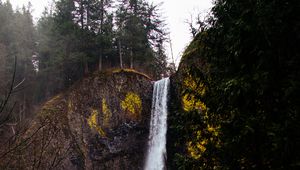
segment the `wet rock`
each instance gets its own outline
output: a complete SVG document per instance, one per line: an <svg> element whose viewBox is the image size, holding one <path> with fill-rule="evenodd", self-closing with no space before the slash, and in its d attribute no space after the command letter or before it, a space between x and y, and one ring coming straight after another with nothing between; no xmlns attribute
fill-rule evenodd
<svg viewBox="0 0 300 170"><path fill-rule="evenodd" d="M107 169L111 170L142 169L143 167L148 135L151 110L152 88L151 79L145 75L132 70L116 70L114 71L97 73L78 82L66 92L55 97L45 104L35 122L25 135L29 136L33 134L31 145L27 148L28 153L24 152L24 166L30 169L47 169L51 167L54 169L99 169L103 170ZM41 155L39 165L33 162L37 155ZM50 135L42 137L45 131L54 132ZM40 145L48 140L47 146ZM42 126L43 131L35 132ZM33 155L33 152L38 154Z"/></svg>

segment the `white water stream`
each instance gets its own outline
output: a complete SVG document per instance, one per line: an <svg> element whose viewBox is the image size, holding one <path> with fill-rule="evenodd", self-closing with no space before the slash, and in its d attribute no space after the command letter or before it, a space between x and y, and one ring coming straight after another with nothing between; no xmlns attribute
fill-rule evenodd
<svg viewBox="0 0 300 170"><path fill-rule="evenodd" d="M167 102L169 86L169 82L170 82L169 78L165 78L155 82L154 86L151 115L150 129L148 145L148 149L145 166L144 169L147 170L161 170L166 169L166 167L165 163L167 158L166 155L166 143L167 121Z"/></svg>

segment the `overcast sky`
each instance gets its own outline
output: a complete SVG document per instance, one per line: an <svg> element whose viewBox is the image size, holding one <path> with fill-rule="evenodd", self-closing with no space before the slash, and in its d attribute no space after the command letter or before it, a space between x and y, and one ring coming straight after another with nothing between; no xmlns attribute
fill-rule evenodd
<svg viewBox="0 0 300 170"><path fill-rule="evenodd" d="M184 22L190 18L191 14L195 16L199 13L207 13L212 6L212 0L148 0L156 3L164 2L161 8L163 17L166 17L167 26L169 29L171 39L173 48L173 54L177 64L180 59L181 54L186 46L188 45L191 40L191 35L189 32L189 26ZM43 11L45 6L49 6L52 0L11 0L10 1L16 9L17 6L22 7L23 4L27 5L29 1L33 4L33 15L35 22L40 16ZM168 57L171 57L170 46L168 43L166 47L168 53Z"/></svg>

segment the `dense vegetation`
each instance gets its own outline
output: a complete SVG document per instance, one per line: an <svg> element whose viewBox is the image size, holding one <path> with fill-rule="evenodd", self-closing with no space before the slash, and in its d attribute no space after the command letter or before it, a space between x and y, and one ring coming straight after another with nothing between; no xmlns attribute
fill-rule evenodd
<svg viewBox="0 0 300 170"><path fill-rule="evenodd" d="M37 26L37 36L39 40L38 48L40 77L39 81L47 83L42 85L42 89L46 88L49 92L59 89L67 87L84 75L95 70L101 70L111 68L132 68L145 72L155 78L159 78L161 74L166 73L167 67L166 57L163 44L165 43L167 33L163 19L161 18L158 5L151 4L143 0L134 1L130 0L122 0L115 2L108 0L61 0L56 2L55 10L50 9L45 11Z"/></svg>
<svg viewBox="0 0 300 170"><path fill-rule="evenodd" d="M14 70L16 71L15 77L13 81L14 95L10 95L10 100L6 108L0 116L0 124L8 123L13 124L13 127L19 122L31 116L35 109L41 103L58 93L66 89L76 81L97 70L101 71L113 68L129 68L143 71L155 79L159 79L162 74L167 74L170 70L167 63L167 58L165 54L164 44L166 40L167 31L162 17L160 13L159 5L152 4L144 0L121 0L117 1L107 0L56 0L54 6L46 9L35 25L31 16L32 8L30 2L27 6L20 9L13 10L12 6L9 1L4 2L0 1L0 76L1 102L5 100L9 91Z"/></svg>
<svg viewBox="0 0 300 170"><path fill-rule="evenodd" d="M299 151L300 147L299 119L299 95L300 91L299 72L300 59L298 45L300 37L299 32L299 0L266 0L258 1L246 0L242 1L224 0L216 0L211 15L208 20L201 22L201 30L185 52L178 71L176 75L172 77L172 88L171 105L169 121L168 154L169 166L173 169L299 169L300 163Z"/></svg>

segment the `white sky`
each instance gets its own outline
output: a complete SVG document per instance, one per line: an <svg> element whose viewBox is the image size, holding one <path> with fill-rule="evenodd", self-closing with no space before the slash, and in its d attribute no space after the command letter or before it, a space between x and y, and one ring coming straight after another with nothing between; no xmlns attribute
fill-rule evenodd
<svg viewBox="0 0 300 170"><path fill-rule="evenodd" d="M190 20L192 14L195 18L198 13L205 13L209 12L209 11L212 6L212 0L148 0L156 3L164 2L161 8L163 17L167 18L166 19L168 29L169 27L170 37L172 42L174 58L177 64L180 60L181 54L185 48L191 40L191 35L189 32L189 26L185 22L186 20ZM52 0L11 0L10 1L15 9L17 6L22 8L22 4L27 5L29 1L33 4L33 17L35 21L41 16L45 6L50 6ZM168 57L171 58L170 46L169 43L166 47L168 53Z"/></svg>
<svg viewBox="0 0 300 170"><path fill-rule="evenodd" d="M166 18L167 26L169 28L170 36L172 43L174 59L177 65L180 61L181 55L185 48L190 42L192 38L189 30L189 26L186 22L186 20L190 20L191 15L195 17L200 13L205 13L209 12L212 6L212 0L152 0L153 2L158 3L163 2L162 8L163 14ZM167 49L169 58L171 57L170 46L168 43Z"/></svg>

